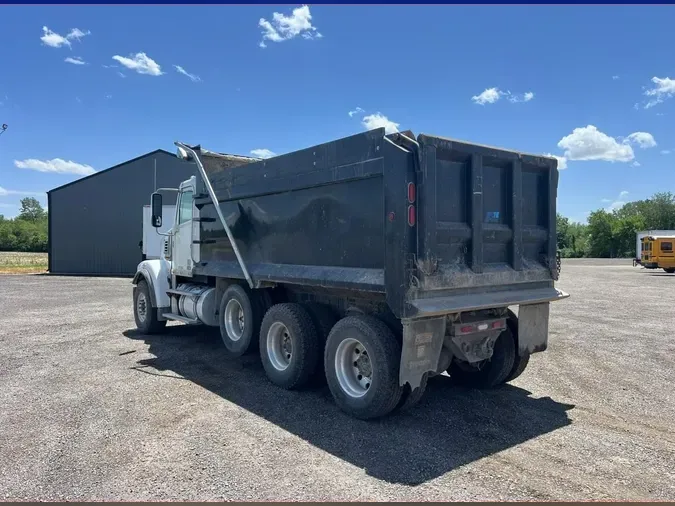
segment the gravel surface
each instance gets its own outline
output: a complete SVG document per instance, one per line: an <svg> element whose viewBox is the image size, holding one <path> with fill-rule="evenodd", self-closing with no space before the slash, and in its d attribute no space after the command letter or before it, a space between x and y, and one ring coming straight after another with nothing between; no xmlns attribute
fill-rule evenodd
<svg viewBox="0 0 675 506"><path fill-rule="evenodd" d="M41 276L2 276L0 306L0 499L102 500L376 500L675 499L675 343L674 276L632 267L629 261L564 260L559 286L573 296L552 306L549 351L534 356L527 371L510 385L488 392L456 388L446 376L433 379L425 398L415 411L374 422L359 422L340 413L325 388L290 393L269 385L256 356L228 360L216 332L170 325L164 335L149 338L134 331L130 280Z"/></svg>

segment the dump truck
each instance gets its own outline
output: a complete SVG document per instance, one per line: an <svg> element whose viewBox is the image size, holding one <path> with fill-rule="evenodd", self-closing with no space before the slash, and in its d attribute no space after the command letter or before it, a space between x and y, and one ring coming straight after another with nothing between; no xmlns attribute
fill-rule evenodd
<svg viewBox="0 0 675 506"><path fill-rule="evenodd" d="M134 318L142 333L161 333L168 320L218 327L225 348L232 357L258 352L268 380L283 389L300 389L316 381L325 381L337 406L353 417L370 420L413 407L422 398L429 378L447 372L457 384L473 388L492 388L513 380L524 371L532 355L547 349L550 303L569 296L554 286L558 277L556 237L557 160L407 131L388 135L380 128L264 160L226 155L176 141L178 156L194 164L195 174L176 189L159 189L151 195L152 226L162 227L162 195L167 191L178 191L175 224L166 235L163 258L141 262L133 281Z"/></svg>

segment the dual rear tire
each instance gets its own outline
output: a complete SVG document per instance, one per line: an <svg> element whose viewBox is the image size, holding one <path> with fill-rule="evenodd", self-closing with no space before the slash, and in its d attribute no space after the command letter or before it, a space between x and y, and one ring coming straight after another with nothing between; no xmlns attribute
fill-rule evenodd
<svg viewBox="0 0 675 506"><path fill-rule="evenodd" d="M476 364L468 364L453 360L447 371L456 384L472 388L493 388L516 379L524 372L529 362L530 355L526 353L521 356L518 352L518 320L514 313L509 311L507 322L507 328L496 340L491 358Z"/></svg>
<svg viewBox="0 0 675 506"><path fill-rule="evenodd" d="M340 409L357 418L370 419L383 416L398 408L405 409L418 401L425 388L410 392L399 386L400 344L389 327L375 317L363 315L349 316L339 321L328 306L315 303L302 304L292 303L273 304L259 292L252 292L238 285L230 285L223 295L219 313L221 336L229 355L240 356L255 347L259 348L262 365L269 380L283 389L299 389L311 383L326 383Z"/></svg>
<svg viewBox="0 0 675 506"><path fill-rule="evenodd" d="M384 416L394 411L406 410L417 404L425 393L428 376L423 377L421 385L413 391L409 385L399 386L401 345L394 333L384 322L370 315L350 315L338 321L330 308L320 304L281 303L273 305L265 291L251 292L238 285L231 285L225 292L220 307L220 326L224 344L230 355L239 356L254 348L259 348L262 365L269 380L283 389L299 389L309 384L326 382L337 405L346 413L358 419L372 419ZM530 356L519 357L517 353L517 320L514 315L510 315L507 329L497 340L492 358L477 368L453 362L448 370L456 383L472 387L489 388L514 379L524 371Z"/></svg>

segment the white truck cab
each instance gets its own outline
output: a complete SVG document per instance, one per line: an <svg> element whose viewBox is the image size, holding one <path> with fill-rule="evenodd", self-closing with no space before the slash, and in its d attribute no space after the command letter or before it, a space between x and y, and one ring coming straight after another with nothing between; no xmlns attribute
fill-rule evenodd
<svg viewBox="0 0 675 506"><path fill-rule="evenodd" d="M166 324L167 320L177 320L193 324L204 323L216 326L214 289L200 284L176 283L176 277L192 278L195 264L200 261L198 244L200 239L199 225L199 211L193 202L196 191L196 178L194 176L180 184L179 189L165 188L160 189L152 195L152 219L161 221L162 200L160 192L177 191L174 225L165 233L160 232L161 223L153 223L156 233L164 236L163 254L160 258L144 260L138 266L133 280L134 286L134 315L139 329L149 333L161 330Z"/></svg>

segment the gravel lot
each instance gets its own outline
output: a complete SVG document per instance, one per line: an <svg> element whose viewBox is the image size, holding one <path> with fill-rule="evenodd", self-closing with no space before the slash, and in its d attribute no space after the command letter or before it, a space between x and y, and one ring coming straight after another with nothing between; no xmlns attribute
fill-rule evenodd
<svg viewBox="0 0 675 506"><path fill-rule="evenodd" d="M413 412L376 422L358 422L340 413L325 389L291 393L270 386L255 355L234 361L225 357L217 333L177 325L168 327L165 335L148 338L134 331L130 280L41 276L2 276L0 306L0 499L245 500L364 500L675 499L675 307L675 276L631 267L630 261L565 260L559 286L573 296L552 306L550 350L533 358L527 371L511 385L489 392L459 389L446 376L434 379L422 404Z"/></svg>

